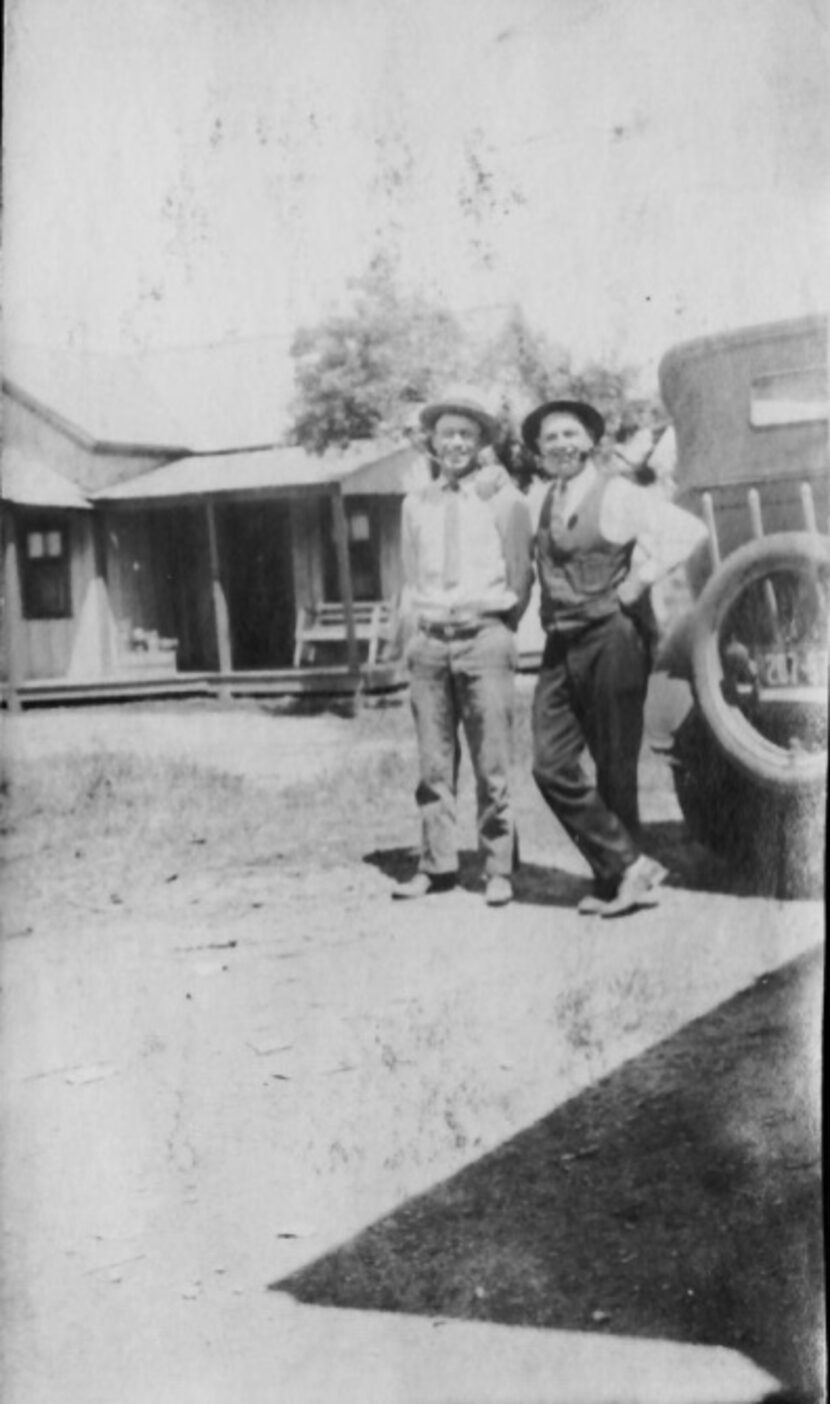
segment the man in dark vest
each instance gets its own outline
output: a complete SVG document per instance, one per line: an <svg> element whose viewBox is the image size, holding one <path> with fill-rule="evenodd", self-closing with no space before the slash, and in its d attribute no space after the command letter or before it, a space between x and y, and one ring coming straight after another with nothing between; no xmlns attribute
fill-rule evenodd
<svg viewBox="0 0 830 1404"><path fill-rule="evenodd" d="M650 585L686 558L706 534L702 523L652 492L599 470L594 453L606 430L603 418L594 407L581 401L555 400L540 406L523 421L523 440L536 454L543 477L550 481L541 504L536 539L536 560L541 596L541 618L546 640L533 709L534 776L541 794L592 868L596 895L583 901L579 909L611 916L654 903L667 870L640 851L637 776L651 648L647 609ZM595 783L582 765L586 747L596 765Z"/></svg>

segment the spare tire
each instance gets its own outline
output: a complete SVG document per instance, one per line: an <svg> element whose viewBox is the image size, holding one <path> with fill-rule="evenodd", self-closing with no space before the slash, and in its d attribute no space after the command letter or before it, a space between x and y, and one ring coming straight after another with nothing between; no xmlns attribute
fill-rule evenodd
<svg viewBox="0 0 830 1404"><path fill-rule="evenodd" d="M735 551L709 580L696 606L691 637L692 681L698 705L710 733L723 754L744 775L765 786L789 794L822 786L827 775L828 597L830 582L830 540L817 534L793 532L755 540Z"/></svg>

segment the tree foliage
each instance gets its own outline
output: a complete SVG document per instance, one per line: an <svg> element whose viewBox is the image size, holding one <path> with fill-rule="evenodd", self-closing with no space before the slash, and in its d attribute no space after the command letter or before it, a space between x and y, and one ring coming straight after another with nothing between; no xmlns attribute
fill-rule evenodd
<svg viewBox="0 0 830 1404"><path fill-rule="evenodd" d="M297 397L294 407L293 439L315 452L355 440L402 433L417 407L439 392L442 385L465 374L465 340L460 325L450 312L430 303L420 296L398 296L390 263L379 258L364 277L353 281L354 306L350 313L334 315L318 326L298 331L292 347L296 368Z"/></svg>
<svg viewBox="0 0 830 1404"><path fill-rule="evenodd" d="M570 357L565 349L551 342L543 333L532 327L522 309L516 305L510 309L500 329L479 350L474 367L475 380L482 385L504 413L521 414L542 400L564 391L570 380Z"/></svg>
<svg viewBox="0 0 830 1404"><path fill-rule="evenodd" d="M498 331L475 340L450 311L418 295L399 295L392 261L379 256L365 275L351 284L352 309L297 332L293 345L297 391L291 439L315 452L365 438L400 437L410 428L420 406L460 383L474 385L501 420L505 444L504 460L518 471L524 466L517 431L522 418L532 407L549 398L586 398L604 414L612 435L621 423L638 419L643 402L630 400L631 373L594 362L575 372L569 352L533 327L520 307L511 308Z"/></svg>

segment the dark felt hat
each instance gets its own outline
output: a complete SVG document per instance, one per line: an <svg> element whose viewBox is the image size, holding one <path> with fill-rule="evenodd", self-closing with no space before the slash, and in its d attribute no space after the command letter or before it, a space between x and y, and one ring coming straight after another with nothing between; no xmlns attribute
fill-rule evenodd
<svg viewBox="0 0 830 1404"><path fill-rule="evenodd" d="M537 449L541 424L547 416L555 413L571 415L580 422L596 443L601 440L605 432L605 421L602 415L591 405L583 401L560 399L546 402L528 415L523 422L521 431L524 442L531 449Z"/></svg>
<svg viewBox="0 0 830 1404"><path fill-rule="evenodd" d="M423 429L427 432L433 431L439 418L445 414L459 414L471 419L479 425L490 443L494 442L498 439L499 427L495 418L477 401L464 395L449 394L446 398L427 404L421 411L420 422Z"/></svg>

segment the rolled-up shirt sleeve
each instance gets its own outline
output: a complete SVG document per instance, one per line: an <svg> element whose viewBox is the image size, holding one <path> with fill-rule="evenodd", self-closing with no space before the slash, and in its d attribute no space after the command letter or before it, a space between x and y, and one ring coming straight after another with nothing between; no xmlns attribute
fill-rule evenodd
<svg viewBox="0 0 830 1404"><path fill-rule="evenodd" d="M633 485L623 478L614 478L609 485L603 503L601 524L603 533L610 541L635 543L635 552L631 567L643 589L648 588L688 559L696 548L707 536L706 525L691 513L670 503L658 492Z"/></svg>

